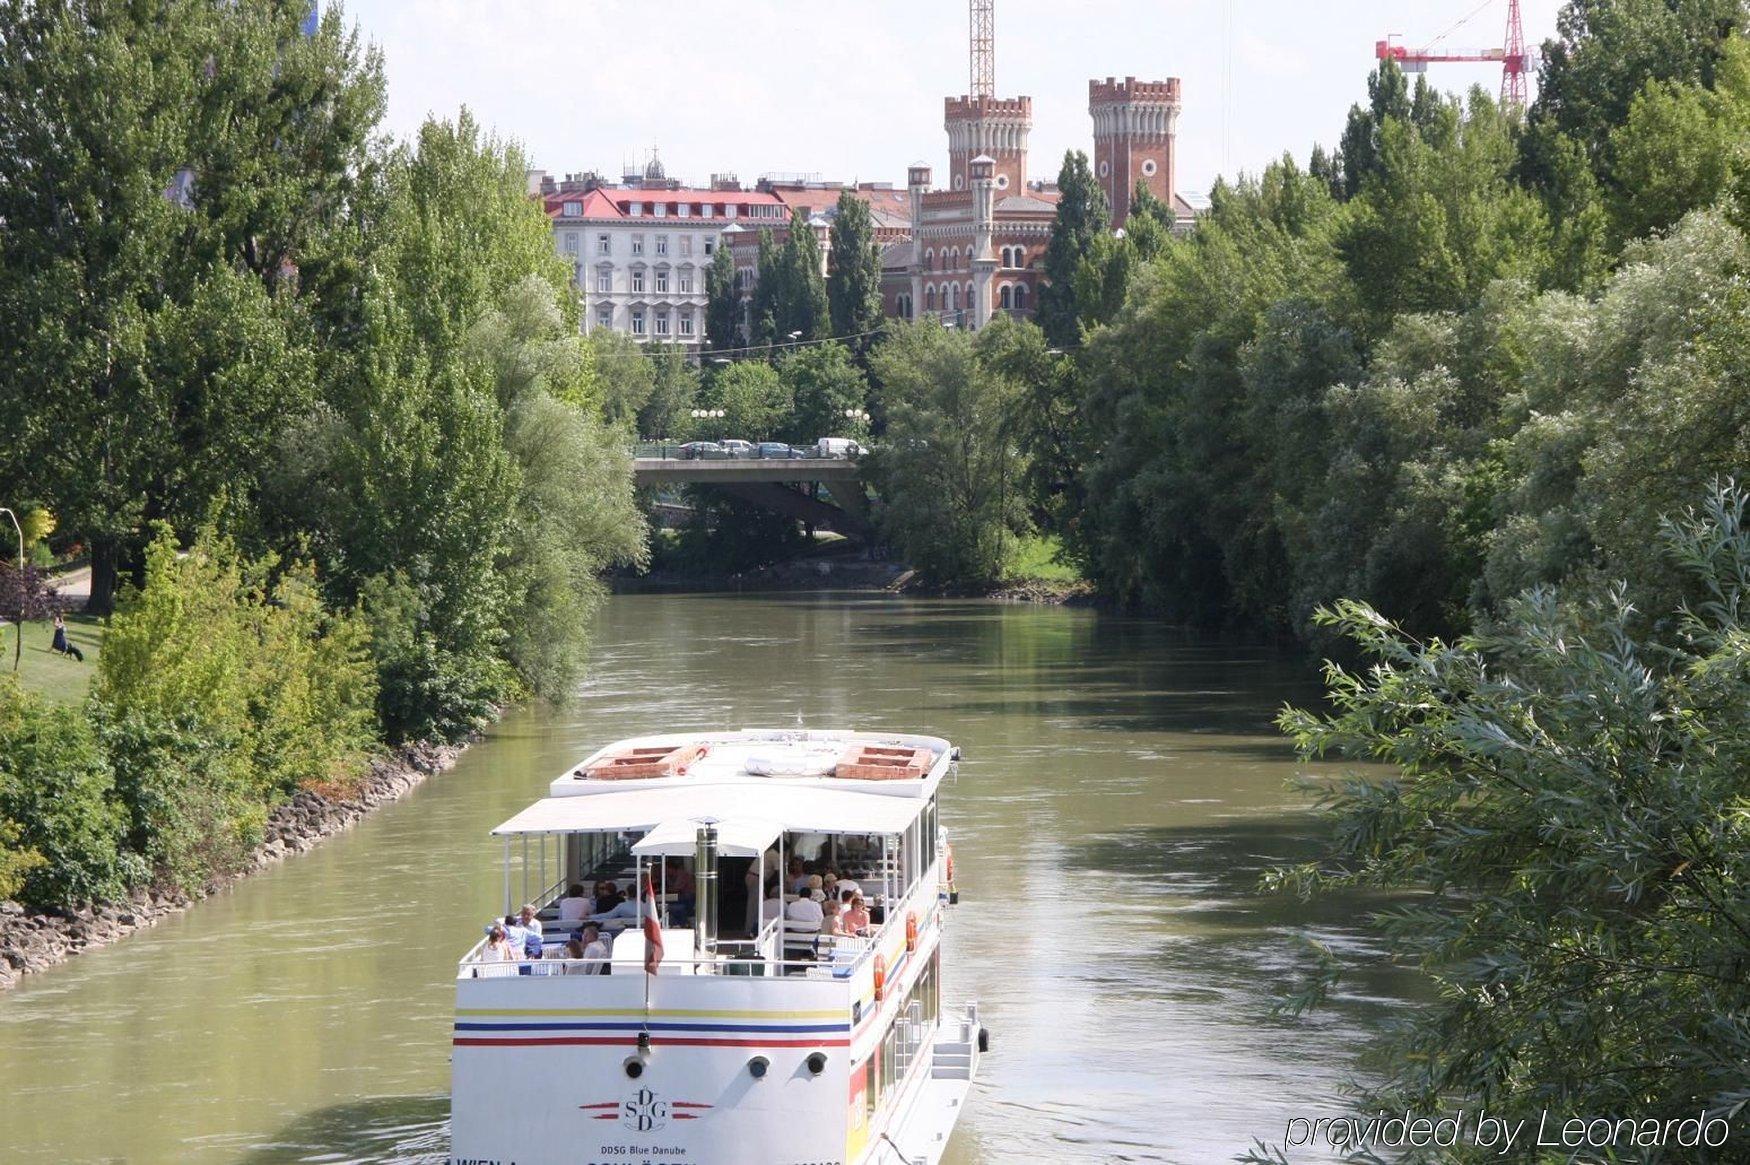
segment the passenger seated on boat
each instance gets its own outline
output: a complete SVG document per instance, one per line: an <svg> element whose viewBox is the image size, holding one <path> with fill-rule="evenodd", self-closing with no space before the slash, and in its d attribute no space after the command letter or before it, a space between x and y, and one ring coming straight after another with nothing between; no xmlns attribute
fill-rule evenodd
<svg viewBox="0 0 1750 1165"><path fill-rule="evenodd" d="M535 907L531 904L525 904L521 909L518 920L521 927L526 931L532 932L538 941L542 933L543 925L539 918Z"/></svg>
<svg viewBox="0 0 1750 1165"><path fill-rule="evenodd" d="M622 927L633 924L638 918L640 913L640 903L635 899L623 899L610 909L591 916L589 921L597 923L605 923L612 927Z"/></svg>
<svg viewBox="0 0 1750 1165"><path fill-rule="evenodd" d="M820 933L824 935L836 935L840 933L840 921L841 903L835 898L829 896L821 903L822 913L822 921L820 929Z"/></svg>
<svg viewBox="0 0 1750 1165"><path fill-rule="evenodd" d="M605 973L611 956L611 949L596 926L587 925L568 942L565 949L565 959L570 960L563 971L568 975Z"/></svg>
<svg viewBox="0 0 1750 1165"><path fill-rule="evenodd" d="M840 877L835 884L835 891L842 903L848 903L854 894L860 893L860 886L854 881Z"/></svg>
<svg viewBox="0 0 1750 1165"><path fill-rule="evenodd" d="M818 931L822 928L823 912L818 896L824 897L823 892L817 889L812 889L799 896L785 908L786 930Z"/></svg>
<svg viewBox="0 0 1750 1165"><path fill-rule="evenodd" d="M493 923L488 931L488 942L482 953L482 961L516 961L519 955L509 942L506 930L502 924Z"/></svg>
<svg viewBox="0 0 1750 1165"><path fill-rule="evenodd" d="M624 901L624 895L620 894L615 883L609 879L596 883L595 890L595 906L588 914L604 913L614 908Z"/></svg>
<svg viewBox="0 0 1750 1165"><path fill-rule="evenodd" d="M574 883L568 887L567 896L558 902L558 912L557 916L559 921L579 921L596 910L594 898L586 896L582 885Z"/></svg>
<svg viewBox="0 0 1750 1165"><path fill-rule="evenodd" d="M665 861L664 874L664 886L673 899L668 908L669 925L684 926L689 925L696 907L696 889L693 876L686 870L680 858L670 858Z"/></svg>
<svg viewBox="0 0 1750 1165"><path fill-rule="evenodd" d="M783 916L785 912L785 903L774 894L764 899L761 904L761 925Z"/></svg>
<svg viewBox="0 0 1750 1165"><path fill-rule="evenodd" d="M524 946L528 931L521 924L519 916L515 914L507 914L502 921L502 929L505 931L508 943L513 950L520 953Z"/></svg>
<svg viewBox="0 0 1750 1165"><path fill-rule="evenodd" d="M840 918L840 926L842 933L859 936L867 935L871 925L870 915L860 892L854 892Z"/></svg>

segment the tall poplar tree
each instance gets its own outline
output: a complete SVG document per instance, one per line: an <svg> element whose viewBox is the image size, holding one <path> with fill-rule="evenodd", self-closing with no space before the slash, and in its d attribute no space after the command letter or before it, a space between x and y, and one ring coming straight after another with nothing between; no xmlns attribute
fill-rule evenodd
<svg viewBox="0 0 1750 1165"><path fill-rule="evenodd" d="M1039 291L1038 320L1051 344L1059 346L1074 344L1079 336L1076 275L1084 260L1093 257L1097 243L1109 230L1110 214L1105 194L1093 174L1086 154L1070 150L1065 156L1058 180L1060 198L1043 266L1047 282Z"/></svg>
<svg viewBox="0 0 1750 1165"><path fill-rule="evenodd" d="M881 272L880 249L875 240L872 216L867 204L847 189L840 196L829 239L829 270L826 287L830 309L832 334L838 337L864 336L864 340L855 342L859 348L867 347L868 334L881 326Z"/></svg>
<svg viewBox="0 0 1750 1165"><path fill-rule="evenodd" d="M706 318L706 343L709 348L719 350L742 347L745 340L740 323L740 291L737 286L734 260L728 245L719 243L706 273L705 284L707 297Z"/></svg>

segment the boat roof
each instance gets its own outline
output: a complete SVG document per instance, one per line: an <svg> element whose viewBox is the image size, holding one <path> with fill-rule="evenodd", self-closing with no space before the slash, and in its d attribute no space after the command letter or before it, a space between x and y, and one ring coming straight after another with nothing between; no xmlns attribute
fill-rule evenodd
<svg viewBox="0 0 1750 1165"><path fill-rule="evenodd" d="M548 794L493 830L494 836L609 831L646 832L644 854L689 853L699 825L717 825L721 852L758 853L784 832L859 833L902 833L924 809L955 757L951 744L940 738L897 733L748 729L736 732L659 734L619 741L599 749L553 782ZM836 762L858 746L926 751L928 764L917 775L876 780L832 776ZM697 752L681 771L644 778L600 779L591 769L635 749Z"/></svg>

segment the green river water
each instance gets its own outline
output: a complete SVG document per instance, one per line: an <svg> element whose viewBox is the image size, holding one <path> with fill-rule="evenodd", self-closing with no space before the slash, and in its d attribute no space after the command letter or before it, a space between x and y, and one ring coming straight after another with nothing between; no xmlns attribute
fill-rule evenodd
<svg viewBox="0 0 1750 1165"><path fill-rule="evenodd" d="M453 966L501 898L500 850L488 830L538 796L565 765L608 739L661 729L797 725L908 729L949 737L966 757L943 802L964 898L948 922L945 999L979 999L994 1045L948 1156L949 1165L1019 1162L1226 1161L1258 1139L1280 1140L1289 1116L1335 1114L1361 1038L1390 1014L1408 984L1385 970L1350 977L1338 1002L1309 1020L1272 1019L1268 1009L1304 963L1295 936L1308 932L1339 949L1368 955L1352 905L1305 907L1254 892L1263 867L1309 853L1312 820L1284 783L1296 766L1269 721L1284 701L1314 701L1317 677L1308 662L1083 610L847 595L614 597L601 616L588 684L570 707L513 713L449 772L341 836L141 935L26 981L0 998L0 1159L9 1162L443 1162Z"/></svg>

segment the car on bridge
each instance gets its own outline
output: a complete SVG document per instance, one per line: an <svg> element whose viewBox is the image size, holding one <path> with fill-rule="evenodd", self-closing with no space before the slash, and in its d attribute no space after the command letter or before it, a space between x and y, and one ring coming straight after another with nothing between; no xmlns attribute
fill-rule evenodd
<svg viewBox="0 0 1750 1165"><path fill-rule="evenodd" d="M756 456L754 443L738 439L725 439L720 442L730 458L752 458Z"/></svg>
<svg viewBox="0 0 1750 1165"><path fill-rule="evenodd" d="M681 445L678 449L679 457L684 460L715 460L728 459L731 455L722 443L710 441L695 441Z"/></svg>
<svg viewBox="0 0 1750 1165"><path fill-rule="evenodd" d="M761 442L756 446L754 456L759 459L777 459L784 460L805 458L809 456L808 450L780 442Z"/></svg>

